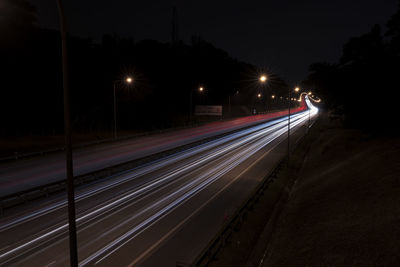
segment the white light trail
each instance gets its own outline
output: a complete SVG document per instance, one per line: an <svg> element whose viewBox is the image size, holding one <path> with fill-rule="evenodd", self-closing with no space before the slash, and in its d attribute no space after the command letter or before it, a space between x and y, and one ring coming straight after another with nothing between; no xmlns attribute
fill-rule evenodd
<svg viewBox="0 0 400 267"><path fill-rule="evenodd" d="M83 265L102 256L100 260L108 256L121 246L136 236L203 189L265 146L287 131L287 117L279 119L247 129L168 157L149 165L126 172L105 186L98 187L82 193L77 196L77 202L133 179L197 154L211 149L220 146L216 151L207 152L202 158L193 160L178 168L141 186L126 194L117 198L106 204L96 207L92 211L77 218L77 223L83 223L101 216L125 205L138 197L158 188L179 176L189 172L230 152L242 146L247 145L241 152L234 155L216 167L203 174L174 192L147 207L127 220L131 221L158 206L159 210L127 232L80 263ZM43 241L56 235L67 231L68 224L63 224L48 232L40 235L18 246L0 254L0 260L5 260L13 255L27 252L37 246ZM0 226L0 232L12 227L65 206L66 202L60 202L48 207L20 218L8 224ZM291 128L296 126L308 119L308 111L291 115ZM306 97L306 102L313 115L319 111Z"/></svg>

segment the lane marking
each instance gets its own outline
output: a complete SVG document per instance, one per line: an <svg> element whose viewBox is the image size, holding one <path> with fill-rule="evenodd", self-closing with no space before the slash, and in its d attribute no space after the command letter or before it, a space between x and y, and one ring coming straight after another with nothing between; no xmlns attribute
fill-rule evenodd
<svg viewBox="0 0 400 267"><path fill-rule="evenodd" d="M131 240L184 203L199 192L231 170L266 145L276 139L275 135L279 136L277 131L271 136L265 137L260 140L248 148L245 149L231 158L223 165L218 168L215 168L207 173L203 174L195 180L162 199L148 207L148 210L159 203L164 202L181 191L183 191L190 186L200 181L200 184L195 186L189 191L185 193L137 226L133 228L107 245L90 256L80 263L81 266L86 264L103 254L107 252L107 250L112 250L95 263L97 264L112 254ZM259 143L264 143L264 145L257 149ZM214 176L208 178L213 172L215 172ZM255 151L254 153L248 154L251 151Z"/></svg>
<svg viewBox="0 0 400 267"><path fill-rule="evenodd" d="M193 217L202 209L206 206L217 197L217 196L234 182L238 179L246 172L265 157L270 151L280 144L286 140L282 140L277 144L273 147L264 153L258 160L254 162L228 183L209 199L205 202L192 213L177 225L161 238L149 248L145 251L140 254L137 258L128 265L130 267L136 264L156 248L165 240L171 236L174 233L182 226Z"/></svg>
<svg viewBox="0 0 400 267"><path fill-rule="evenodd" d="M48 267L53 266L56 262L57 261L53 261L48 264L43 267Z"/></svg>
<svg viewBox="0 0 400 267"><path fill-rule="evenodd" d="M223 174L220 175L205 181L206 185L205 187L203 182L187 193L185 193L183 197L187 195L183 200L177 202L176 200L169 204L160 211L150 217L140 224L130 230L90 256L81 262L80 266L86 265L88 263L98 257L102 254L107 252L107 250L112 250L99 259L95 264L97 264L106 258L147 229L170 213L189 199L203 189L209 184L220 178ZM225 166L221 166L221 171L216 172L223 172L225 167L226 172L232 169L245 160L254 154L266 145L275 140L286 132L285 125L271 134L257 141L248 148L241 151L240 155L236 155L225 163ZM301 118L294 120L291 128L295 127L305 121L304 116L296 116ZM242 157L242 160L232 167L232 163L229 161L236 161L235 157ZM188 186L186 186L171 194L174 195ZM263 132L253 135L257 137L263 134ZM171 197L170 195L162 199L165 200ZM190 183L191 184L200 179L200 177ZM253 151L254 152L246 156L249 151ZM257 145L262 143L262 147ZM178 200L183 198L181 196ZM238 143L244 143L242 141Z"/></svg>
<svg viewBox="0 0 400 267"><path fill-rule="evenodd" d="M120 176L119 180L113 182L101 187L93 189L78 195L75 199L78 202L87 198L94 196L107 190L132 180L139 176L147 174L160 169L172 163L177 162L183 158L189 157L200 153L206 150L214 148L219 145L238 139L250 133L265 130L270 127L276 126L278 124L284 122L285 118L274 120L234 133L230 134L219 139L208 142L199 146L197 146L162 159L155 161L156 165L150 164L131 169L115 175L110 176L110 178L114 176ZM22 217L16 219L6 224L0 225L0 232L4 231L35 219L48 214L56 210L66 207L66 201L61 201L63 202L56 203L49 207L44 207L44 208ZM138 173L130 174L133 171L139 171ZM121 178L124 176L129 176L127 177Z"/></svg>
<svg viewBox="0 0 400 267"><path fill-rule="evenodd" d="M173 228L166 234L162 237L155 243L146 250L140 254L137 258L128 265L130 267L134 265L140 261L155 249L162 243L167 239L187 222L194 216L202 209L206 206L212 201L229 186L238 179L251 168L260 161L269 153L276 147L286 140L286 138L285 138L267 151L257 160L245 169L237 176L222 188L215 194L209 199L205 202L192 213L182 221ZM286 133L284 131L280 136ZM299 123L294 126L301 124ZM303 123L306 121L302 121ZM96 264L98 263L97 261Z"/></svg>
<svg viewBox="0 0 400 267"><path fill-rule="evenodd" d="M53 234L57 233L58 230L63 230L66 226L67 228L68 224L64 224L64 225L44 234L43 235L33 239L34 240L29 241L24 244L5 253L0 255L0 259L1 258L5 257L13 253L40 240L48 237ZM88 214L83 216L77 220L78 222L81 220L86 218L90 216L96 215L103 210L109 208L114 208L115 203L116 204L120 204L130 196L137 194L139 192L135 192L132 194L128 194L128 196L125 196L116 201L112 202L105 206ZM265 128L261 130L261 133L255 134L251 134L252 138L255 138L261 135L261 134L265 134L275 128L279 128L280 126L279 124L283 123L284 121L280 122L282 123L278 123L272 127L268 127L268 129ZM297 118L298 124L302 122L303 114L296 116L291 116ZM238 143L240 144L247 143L242 140ZM276 139L276 137L271 140L271 142ZM245 140L249 140L249 138L244 138ZM271 136L275 135L276 134L272 133ZM214 153L218 155L222 153ZM143 191L142 187L139 191ZM295 124L296 123L293 123L293 128ZM277 131L277 132L281 131L281 129ZM234 146L233 147L238 147L236 146L238 145ZM232 149L232 146L227 146L231 147ZM278 136L281 135L280 133Z"/></svg>

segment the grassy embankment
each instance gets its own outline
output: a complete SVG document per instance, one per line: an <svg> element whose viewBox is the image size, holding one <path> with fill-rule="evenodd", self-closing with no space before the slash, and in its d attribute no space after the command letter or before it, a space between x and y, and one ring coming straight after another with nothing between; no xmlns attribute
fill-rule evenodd
<svg viewBox="0 0 400 267"><path fill-rule="evenodd" d="M325 116L315 126L305 141L296 150L293 154L290 168L283 169L248 216L239 231L233 234L228 245L219 254L211 266L258 266L262 259L264 266L399 266L400 258L400 137L372 136L356 130L346 129L337 121L331 121Z"/></svg>

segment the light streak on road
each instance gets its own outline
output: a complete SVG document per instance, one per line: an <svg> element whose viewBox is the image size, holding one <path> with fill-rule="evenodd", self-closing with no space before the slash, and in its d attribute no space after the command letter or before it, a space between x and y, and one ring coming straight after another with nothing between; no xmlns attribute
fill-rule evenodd
<svg viewBox="0 0 400 267"><path fill-rule="evenodd" d="M139 230L141 233L143 228L151 226L153 222L160 219L168 212L182 204L194 194L198 192L244 161L259 150L265 145L273 141L276 137L285 132L285 129L280 129L267 138L264 138L257 142L249 146L244 150L237 154L236 154L215 169L210 169L209 171L198 177L195 180L169 195L163 199L153 204L146 209L150 210L153 209L161 203L167 203L169 199L170 199L189 188L192 188L183 195L176 199L146 220L117 239L110 243L105 247L79 264L84 265L94 260L95 258L111 249L113 249L109 252L100 261L109 255L136 236ZM194 186L192 185L199 183L198 185ZM295 122L293 128L296 124Z"/></svg>
<svg viewBox="0 0 400 267"><path fill-rule="evenodd" d="M114 195L106 201L95 205L77 216L78 233L86 230L101 223L115 214L134 205L143 198L153 196L154 199L122 222L105 231L102 235L117 236L111 241L101 247L91 251L80 263L81 266L94 262L99 263L161 219L249 158L261 149L287 132L287 116L282 118L240 131L215 140L175 154L140 167L115 175L100 183L79 192L75 198L78 203L88 201L95 196L105 194L110 190L124 184L172 165L177 165L176 167L141 183L120 195ZM40 234L4 248L0 252L0 265L7 263L31 252L50 240L58 240L65 237L68 227L68 223L62 222L50 229L46 229ZM0 225L0 233L8 231L49 214L65 207L66 201L59 201L38 210L16 218ZM291 115L291 128L294 128L308 120L309 115L313 116L318 113L318 109L313 106L306 95L305 100L310 110ZM117 234L120 229L129 226L129 230L121 234ZM166 188L174 188L165 194L160 193ZM210 164L218 161L217 165ZM192 172L197 174L191 176ZM92 244L87 243L86 247Z"/></svg>
<svg viewBox="0 0 400 267"><path fill-rule="evenodd" d="M186 158L220 145L231 141L249 134L274 125L287 119L282 118L259 125L230 135L184 151L151 163L133 169L127 170L119 174L108 177L106 184L102 184L83 192L77 192L75 199L78 202L88 198L136 178L157 170ZM0 232L24 222L37 218L39 216L47 214L57 209L64 208L68 202L65 201L62 201L40 209L27 215L16 218L5 224L0 225Z"/></svg>

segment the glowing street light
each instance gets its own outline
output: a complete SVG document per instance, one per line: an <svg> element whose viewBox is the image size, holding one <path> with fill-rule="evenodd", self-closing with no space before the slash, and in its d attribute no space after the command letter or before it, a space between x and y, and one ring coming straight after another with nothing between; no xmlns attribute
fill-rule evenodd
<svg viewBox="0 0 400 267"><path fill-rule="evenodd" d="M113 88L114 107L114 139L118 138L117 137L117 123L116 114L117 110L116 95L116 87L117 83L125 82L125 83L129 85L133 83L133 78L129 76L122 80L118 80L114 81Z"/></svg>
<svg viewBox="0 0 400 267"><path fill-rule="evenodd" d="M267 80L267 76L265 75L261 75L259 79L260 82L265 83Z"/></svg>
<svg viewBox="0 0 400 267"><path fill-rule="evenodd" d="M287 139L287 161L289 166L290 150L290 129L291 117L290 119L291 113L291 101L296 101L296 98L292 98L291 96L292 92L292 89L289 88L288 93L288 99L287 97L288 103L288 122ZM300 88L299 87L295 87L294 90L297 94L300 90Z"/></svg>
<svg viewBox="0 0 400 267"><path fill-rule="evenodd" d="M271 98L274 99L275 99L275 95L272 95Z"/></svg>
<svg viewBox="0 0 400 267"><path fill-rule="evenodd" d="M261 93L258 93L257 97L260 98L261 98L262 94L261 96Z"/></svg>
<svg viewBox="0 0 400 267"><path fill-rule="evenodd" d="M190 89L189 100L189 123L192 119L193 103L193 92L196 92L198 90L199 93L203 93L205 91L205 87L203 86L199 86L197 90L194 88Z"/></svg>

